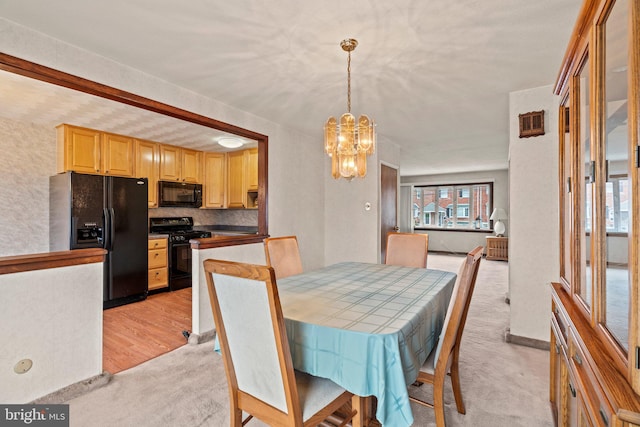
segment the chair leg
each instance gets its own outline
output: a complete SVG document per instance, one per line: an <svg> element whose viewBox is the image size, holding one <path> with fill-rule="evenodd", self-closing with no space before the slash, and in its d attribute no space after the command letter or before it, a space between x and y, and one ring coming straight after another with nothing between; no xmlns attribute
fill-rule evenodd
<svg viewBox="0 0 640 427"><path fill-rule="evenodd" d="M456 403L457 411L462 414L466 414L466 409L463 401L460 382L458 364L458 353L454 352L450 369L450 373L452 385L453 392Z"/></svg>
<svg viewBox="0 0 640 427"><path fill-rule="evenodd" d="M442 379L437 379L434 383L433 395L434 401L433 407L435 412L436 424L437 427L445 427L444 397L444 378L440 378Z"/></svg>
<svg viewBox="0 0 640 427"><path fill-rule="evenodd" d="M230 412L230 426L233 427L242 427L244 424L242 418L242 410L234 408L232 408Z"/></svg>

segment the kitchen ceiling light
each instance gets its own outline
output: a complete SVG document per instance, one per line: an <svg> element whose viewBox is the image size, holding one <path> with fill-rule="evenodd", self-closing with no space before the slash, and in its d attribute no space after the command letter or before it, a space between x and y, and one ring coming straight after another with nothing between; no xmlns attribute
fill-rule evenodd
<svg viewBox="0 0 640 427"><path fill-rule="evenodd" d="M243 145L243 141L237 138L222 138L218 140L218 144L226 148L237 148L242 146Z"/></svg>
<svg viewBox="0 0 640 427"><path fill-rule="evenodd" d="M356 124L355 118L351 113L351 53L359 43L354 39L345 39L340 44L344 51L348 52L347 70L348 82L347 112L341 116L339 123L333 116L328 119L324 127L324 144L325 152L331 157L332 171L333 178L338 179L342 177L350 180L357 176L362 177L366 176L367 156L375 152L375 142L376 138L374 121L365 115L360 115Z"/></svg>

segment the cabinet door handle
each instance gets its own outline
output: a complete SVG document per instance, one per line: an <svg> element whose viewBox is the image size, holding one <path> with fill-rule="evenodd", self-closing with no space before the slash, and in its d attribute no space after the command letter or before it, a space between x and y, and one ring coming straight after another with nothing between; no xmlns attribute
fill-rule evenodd
<svg viewBox="0 0 640 427"><path fill-rule="evenodd" d="M556 343L555 346L555 350L558 355L560 352L560 348L559 344Z"/></svg>
<svg viewBox="0 0 640 427"><path fill-rule="evenodd" d="M576 398L576 391L572 384L569 381L568 386L569 386L572 397Z"/></svg>
<svg viewBox="0 0 640 427"><path fill-rule="evenodd" d="M573 356L573 358L577 365L581 366L582 364L582 358L578 355L580 354L575 353Z"/></svg>
<svg viewBox="0 0 640 427"><path fill-rule="evenodd" d="M607 426L609 425L608 418L605 412L601 407L599 410L600 415L605 425Z"/></svg>

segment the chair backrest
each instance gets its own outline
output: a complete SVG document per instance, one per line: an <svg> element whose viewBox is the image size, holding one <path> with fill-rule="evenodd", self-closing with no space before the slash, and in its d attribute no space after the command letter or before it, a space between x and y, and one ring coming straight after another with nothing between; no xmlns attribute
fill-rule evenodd
<svg viewBox="0 0 640 427"><path fill-rule="evenodd" d="M426 268L427 263L428 243L428 235L417 233L403 233L391 232L387 234L387 243L385 260L385 264L411 267Z"/></svg>
<svg viewBox="0 0 640 427"><path fill-rule="evenodd" d="M265 253L267 265L273 267L277 280L291 275L303 273L303 270L296 236L284 236L278 237L268 238L264 240Z"/></svg>
<svg viewBox="0 0 640 427"><path fill-rule="evenodd" d="M460 343L471 299L474 289L483 250L483 246L478 246L467 254L459 270L445 318L442 331L436 348L436 352L434 356L435 370L447 370L450 356L455 352L459 351Z"/></svg>
<svg viewBox="0 0 640 427"><path fill-rule="evenodd" d="M239 408L261 419L279 420L276 424L285 424L295 420L303 420L296 383L274 271L271 267L208 259L203 261L216 330L224 362L231 398Z"/></svg>

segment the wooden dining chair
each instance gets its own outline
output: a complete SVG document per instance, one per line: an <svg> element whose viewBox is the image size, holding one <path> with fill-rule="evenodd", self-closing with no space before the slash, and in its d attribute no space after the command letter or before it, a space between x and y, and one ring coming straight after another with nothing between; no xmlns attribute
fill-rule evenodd
<svg viewBox="0 0 640 427"><path fill-rule="evenodd" d="M270 426L316 426L350 401L353 395L329 380L294 371L274 271L271 267L207 259L204 266L213 315L228 382L230 401L231 427L241 427L254 416ZM356 412L351 410L339 426L344 426L352 419ZM243 421L243 411L249 415Z"/></svg>
<svg viewBox="0 0 640 427"><path fill-rule="evenodd" d="M409 233L389 232L387 235L387 243L385 260L385 264L411 267L426 268L427 263L428 241L428 235L421 233Z"/></svg>
<svg viewBox="0 0 640 427"><path fill-rule="evenodd" d="M265 253L267 265L272 267L275 271L277 280L289 276L302 273L303 271L298 244L296 236L284 236L282 237L265 238L264 243Z"/></svg>
<svg viewBox="0 0 640 427"><path fill-rule="evenodd" d="M435 409L437 427L445 427L444 400L444 385L446 376L450 374L457 411L462 414L466 413L462 395L459 374L459 355L461 339L471 300L484 247L478 246L468 253L460 268L444 321L443 328L436 347L420 370L416 382L433 385L433 403L429 403L414 397L410 396L410 400Z"/></svg>

